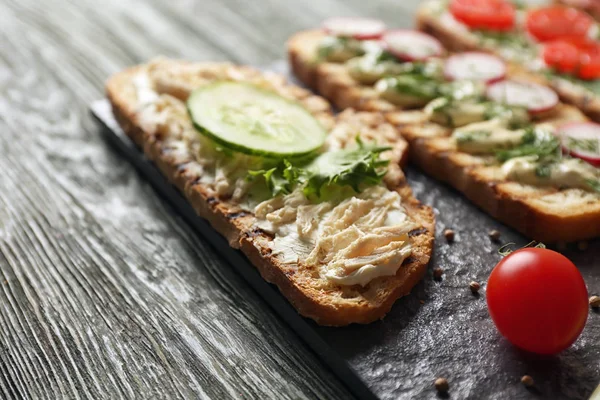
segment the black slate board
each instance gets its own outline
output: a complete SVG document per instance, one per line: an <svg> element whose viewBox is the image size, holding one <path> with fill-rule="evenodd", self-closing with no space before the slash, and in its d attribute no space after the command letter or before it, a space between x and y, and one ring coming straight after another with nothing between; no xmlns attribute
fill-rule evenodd
<svg viewBox="0 0 600 400"><path fill-rule="evenodd" d="M172 187L120 129L114 120L107 101L101 100L92 105L93 114L106 126L106 136L174 207L254 288L272 307L307 343L353 392L361 399L427 399L436 397L433 382L438 375L448 378L451 387L449 399L584 399L590 395L600 380L600 313L591 312L584 333L573 346L558 356L543 357L522 352L512 346L498 334L488 315L485 300L485 282L492 268L499 260L498 245L490 242L486 233L495 228L502 233L502 242L513 242L523 246L528 240L485 214L452 189L429 178L413 167L407 169L408 180L418 198L435 209L437 241L428 275L408 296L399 300L385 319L365 326L356 325L344 328L325 328L299 316L273 285L266 284L241 253L229 248L225 240L215 233L205 221L198 217L182 196ZM591 295L600 292L600 241L595 240L584 253L571 247L563 252L581 269ZM520 376L528 374L535 378L536 388L528 391L520 382ZM446 228L452 228L456 233L455 243L448 245L440 233ZM440 283L430 279L433 266L441 266L446 273ZM473 280L483 283L481 295L473 296L467 285ZM278 63L272 68L286 73L284 64Z"/></svg>

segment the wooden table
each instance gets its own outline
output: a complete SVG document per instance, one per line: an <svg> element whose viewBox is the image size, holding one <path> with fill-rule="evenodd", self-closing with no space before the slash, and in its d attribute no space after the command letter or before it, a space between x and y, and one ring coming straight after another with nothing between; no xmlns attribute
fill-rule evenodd
<svg viewBox="0 0 600 400"><path fill-rule="evenodd" d="M0 253L0 392L4 398L268 398L348 398L351 394L230 267L182 221L102 138L88 111L89 102L102 96L104 79L121 69L159 55L200 60L228 60L261 66L284 56L284 40L296 31L316 26L325 17L335 15L365 15L381 17L392 26L410 26L416 0L367 2L362 0L260 1L236 0L133 0L4 0L0 4Z"/></svg>

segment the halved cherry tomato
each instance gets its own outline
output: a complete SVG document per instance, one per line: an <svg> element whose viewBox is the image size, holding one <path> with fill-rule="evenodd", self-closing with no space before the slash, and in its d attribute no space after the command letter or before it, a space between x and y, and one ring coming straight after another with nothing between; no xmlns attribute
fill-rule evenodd
<svg viewBox="0 0 600 400"><path fill-rule="evenodd" d="M594 22L593 18L587 14L572 7L558 6L550 6L529 11L526 20L526 26L529 33L538 40L544 42L559 39L573 39L586 38Z"/></svg>
<svg viewBox="0 0 600 400"><path fill-rule="evenodd" d="M516 346L529 351L541 354L555 354L567 348L578 338L584 327L588 316L588 295L584 280L575 265L567 258L561 254L547 249L535 248L525 248L513 252L498 263L490 275L487 285L486 295L489 312L500 333Z"/></svg>
<svg viewBox="0 0 600 400"><path fill-rule="evenodd" d="M580 64L579 69L577 74L580 78L589 80L594 79L600 78L600 43L596 42L589 42L584 46L580 46L580 59L579 57Z"/></svg>
<svg viewBox="0 0 600 400"><path fill-rule="evenodd" d="M600 43L589 41L585 39L561 39L563 40L554 41L546 44L543 51L542 56L546 64L563 73L574 74L580 78L585 79L596 79L600 78Z"/></svg>
<svg viewBox="0 0 600 400"><path fill-rule="evenodd" d="M570 41L564 40L558 40L546 44L543 49L542 58L546 64L554 68L559 72L564 73L573 73L579 67L579 49L577 45Z"/></svg>
<svg viewBox="0 0 600 400"><path fill-rule="evenodd" d="M513 4L507 0L452 0L449 5L449 9L454 18L459 21L472 28L492 30L509 30L514 26L515 16L515 8Z"/></svg>

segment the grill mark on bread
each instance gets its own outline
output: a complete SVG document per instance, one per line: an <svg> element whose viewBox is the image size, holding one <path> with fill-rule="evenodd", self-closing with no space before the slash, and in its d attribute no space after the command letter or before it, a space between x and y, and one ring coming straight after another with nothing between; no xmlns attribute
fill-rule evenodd
<svg viewBox="0 0 600 400"><path fill-rule="evenodd" d="M231 219L235 219L249 215L253 215L251 213L242 210L242 211L233 212L226 214L227 218Z"/></svg>
<svg viewBox="0 0 600 400"><path fill-rule="evenodd" d="M428 233L428 232L427 228L423 227L420 227L409 231L408 236L411 237L415 237L424 234ZM410 257L406 259L410 259Z"/></svg>
<svg viewBox="0 0 600 400"><path fill-rule="evenodd" d="M411 255L412 256L407 257L404 261L402 265L403 266L405 266L412 263L417 261L417 259Z"/></svg>
<svg viewBox="0 0 600 400"><path fill-rule="evenodd" d="M206 201L208 205L215 205L219 201L216 197L212 196L208 196L210 197L207 197L205 201ZM201 178L199 177L196 179L195 179L193 183L194 185L199 183Z"/></svg>

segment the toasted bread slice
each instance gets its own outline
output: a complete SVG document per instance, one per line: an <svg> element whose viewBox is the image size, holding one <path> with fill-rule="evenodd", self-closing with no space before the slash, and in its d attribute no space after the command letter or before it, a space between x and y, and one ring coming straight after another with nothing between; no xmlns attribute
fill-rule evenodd
<svg viewBox="0 0 600 400"><path fill-rule="evenodd" d="M370 86L362 85L352 78L343 64L326 62L317 62L316 56L319 43L325 37L325 33L320 30L298 32L288 40L287 47L289 60L292 71L300 81L327 99L336 107L341 110L349 108L365 111L378 111L383 112L396 110L397 106L380 98L378 93Z"/></svg>
<svg viewBox="0 0 600 400"><path fill-rule="evenodd" d="M371 87L360 84L349 75L344 65L324 62L316 64L315 59L318 43L325 35L320 31L306 31L294 35L288 42L288 52L291 68L303 82L306 76L312 80L308 83L339 108L350 107L361 110L378 110L385 114L388 121L399 128L402 135L408 140L411 159L429 174L452 185L492 216L520 231L528 237L548 242L564 241L569 242L600 236L600 196L577 189L561 190L537 187L504 181L499 168L486 166L489 160L457 151L449 137L452 133L450 129L430 121L421 110L405 110L378 98ZM582 120L586 117L575 107L561 104L556 113L537 117L544 122L555 123ZM543 83L543 78L534 76L515 64L509 64L508 75ZM453 50L470 49L468 40L461 45L457 38L448 36L448 44Z"/></svg>
<svg viewBox="0 0 600 400"><path fill-rule="evenodd" d="M404 124L402 113L388 114L388 120L404 126L403 133L409 141L411 150L411 159L431 176L448 183L460 191L474 203L494 217L520 231L530 238L550 243L563 241L570 242L600 236L600 194L588 192L578 189L559 189L548 187L537 187L506 180L499 166L495 165L490 158L472 155L458 151L454 142L449 136L451 131L440 126L436 129L428 124ZM552 117L546 118L543 122L558 125L566 121L586 120L584 116L574 107L562 104Z"/></svg>
<svg viewBox="0 0 600 400"><path fill-rule="evenodd" d="M462 25L449 16L447 12L441 11L443 0L429 0L424 2L417 12L416 19L417 28L438 38L449 51L464 51L477 50L490 52L502 56L506 56L499 49L482 45L478 38ZM539 81L552 87L558 94L563 102L576 106L594 121L600 122L600 97L582 86L560 77L548 77L532 71L529 75L530 79Z"/></svg>
<svg viewBox="0 0 600 400"><path fill-rule="evenodd" d="M396 130L380 114L348 111L334 117L327 102L305 90L286 83L280 76L226 63L188 63L180 61L161 60L153 63L128 69L111 77L105 87L113 107L114 113L122 128L187 199L199 215L209 221L216 231L226 237L232 247L241 249L266 280L277 285L281 292L296 307L300 314L313 319L319 324L337 326L353 323L367 323L382 318L400 296L406 295L423 276L432 251L434 235L434 217L431 209L421 204L414 198L398 164L406 150L406 143L398 138ZM193 129L183 101L194 88L215 80L232 80L250 82L267 88L301 103L331 131L327 144L342 147L359 132L365 141L376 139L379 144L388 144L393 149L381 155L392 161L384 180L388 190L397 191L402 199L402 204L414 227L408 234L412 240L412 253L398 269L395 275L378 277L364 285L341 286L323 277L317 269L286 261L272 250L273 235L258 227L256 215L236 201L236 188L222 188L217 182L207 178L206 170L197 156L202 149L199 141L204 140ZM146 101L152 102L153 110L159 112L160 120L149 120L144 114Z"/></svg>

